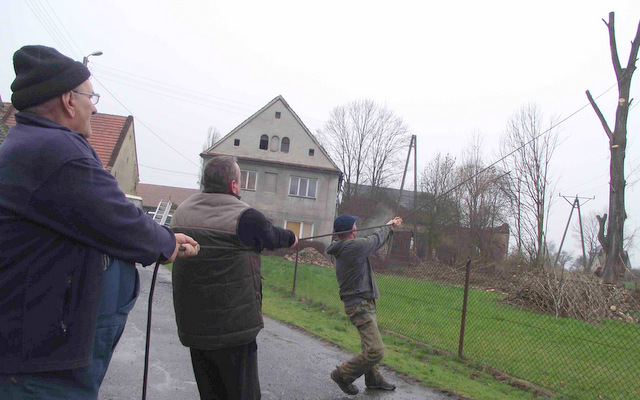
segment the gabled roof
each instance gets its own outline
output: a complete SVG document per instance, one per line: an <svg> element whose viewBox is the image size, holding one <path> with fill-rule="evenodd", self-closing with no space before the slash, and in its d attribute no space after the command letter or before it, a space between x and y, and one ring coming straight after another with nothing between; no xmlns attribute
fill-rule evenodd
<svg viewBox="0 0 640 400"><path fill-rule="evenodd" d="M202 153L200 155L215 155L215 148L223 142L229 137L233 135L274 104L280 100L289 112L290 111L296 120L307 134L318 147L323 154L332 164L336 171L340 171L339 167L334 162L321 144L317 140L310 130L306 126L295 112L281 95L278 95L263 107L249 117L226 135L219 140L211 147Z"/></svg>
<svg viewBox="0 0 640 400"><path fill-rule="evenodd" d="M92 135L87 141L92 145L106 169L110 171L115 162L127 133L133 123L133 116L122 116L98 113L91 118ZM13 107L11 103L3 103L2 113L0 117L0 121L4 122L9 128L17 124L14 115L17 110Z"/></svg>
<svg viewBox="0 0 640 400"><path fill-rule="evenodd" d="M126 117L122 116L97 113L91 119L92 135L87 139L95 150L107 170L111 170L119 153L127 133L133 123L133 116Z"/></svg>
<svg viewBox="0 0 640 400"><path fill-rule="evenodd" d="M150 184L138 183L136 189L137 195L143 198L143 207L157 207L160 201L171 201L175 207L192 195L201 192L197 189L193 189L167 186Z"/></svg>

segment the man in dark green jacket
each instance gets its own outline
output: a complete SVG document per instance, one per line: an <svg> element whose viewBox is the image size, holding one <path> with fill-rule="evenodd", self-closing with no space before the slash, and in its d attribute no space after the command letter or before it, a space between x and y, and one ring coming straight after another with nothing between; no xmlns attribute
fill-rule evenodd
<svg viewBox="0 0 640 400"><path fill-rule="evenodd" d="M263 214L240 200L241 174L234 157L215 157L205 165L203 177L203 192L193 195L181 204L174 214L172 224L174 231L192 235L203 248L196 258L176 260L173 265L173 295L179 336L182 344L190 348L193 367L201 399L232 399L253 400L261 397L258 375L256 337L263 327L262 308L262 286L260 270L260 253L264 248L271 249L296 246L297 240L293 232L272 225Z"/></svg>
<svg viewBox="0 0 640 400"><path fill-rule="evenodd" d="M379 297L379 292L368 257L381 248L392 234L394 229L402 224L402 220L399 216L391 220L383 227L377 229L371 235L361 238L356 238L356 221L359 217L343 214L334 221L334 232L338 235L338 240L333 241L327 249L327 253L336 258L336 274L339 286L340 298L344 303L345 311L351 322L358 330L361 340L361 352L332 371L331 377L338 385L343 392L352 395L358 394L359 389L352 383L364 373L366 386L371 389L394 390L396 386L385 381L378 369L377 364L382 360L384 353L384 347L377 324L375 299Z"/></svg>

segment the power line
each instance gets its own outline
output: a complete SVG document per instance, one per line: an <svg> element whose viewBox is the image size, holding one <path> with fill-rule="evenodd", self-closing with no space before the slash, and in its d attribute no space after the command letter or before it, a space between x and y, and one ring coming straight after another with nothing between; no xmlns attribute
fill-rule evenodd
<svg viewBox="0 0 640 400"><path fill-rule="evenodd" d="M96 63L92 63L93 69L103 74L143 86L142 87L130 85L141 90L149 90L144 88L147 87L165 91L183 96L187 96L205 101L210 103L214 103L234 109L248 112L252 112L260 107L255 106L229 99L223 98L206 93L170 84L141 76L137 74ZM325 124L325 120L299 115L310 125L318 126L318 123ZM125 83L114 79L113 81L123 84ZM307 121L315 121L315 123L309 123ZM131 79L128 75L135 77ZM179 98L175 98L181 100L185 101ZM151 91L153 93L159 93Z"/></svg>
<svg viewBox="0 0 640 400"><path fill-rule="evenodd" d="M45 0L51 11L51 12L55 17L66 34L66 35L71 41L78 51L79 51L80 55L84 54L82 50L75 41L72 35L70 35L68 31L66 29L65 25L60 19L51 5L48 0Z"/></svg>
<svg viewBox="0 0 640 400"><path fill-rule="evenodd" d="M136 88L142 90L161 96L181 101L187 103L209 108L231 113L238 115L244 116L246 117L247 113L243 112L238 112L231 110L226 110L221 108L208 105L204 102L197 101L192 99L188 99L174 96L152 90L143 88L133 85L121 82L107 78L104 78L105 81L109 81L118 83L129 87ZM95 74L93 77L97 79Z"/></svg>
<svg viewBox="0 0 640 400"><path fill-rule="evenodd" d="M539 134L533 137L532 139L513 150L502 157L463 181L436 197L435 200L447 195L466 183L474 179L504 160L527 146L553 130L589 106L591 103L587 103L566 117ZM425 204L405 216L404 219L412 215L418 211L429 205ZM618 84L617 83L595 98L598 99L610 90Z"/></svg>
<svg viewBox="0 0 640 400"><path fill-rule="evenodd" d="M121 106L141 124L144 126L155 136L178 154L194 165L199 167L199 165L193 162L191 159L180 152L172 146L161 137L157 134L143 121L134 115L134 113L130 110L110 91L96 78L94 78Z"/></svg>
<svg viewBox="0 0 640 400"><path fill-rule="evenodd" d="M164 82L152 79L133 73L104 65L97 63L92 63L93 65L98 67L98 70L103 69L103 73L109 73L108 70L112 70L122 74L134 76L139 79L135 79L127 78L130 80L136 80L140 82L148 81L157 84L156 86L161 86L173 88L177 90L200 95L202 96L214 98L224 102L236 103L238 105L249 110L253 110L257 107L247 104L228 99L222 98L206 93L184 88L179 86L174 85ZM111 72L111 75L118 76L118 74Z"/></svg>
<svg viewBox="0 0 640 400"><path fill-rule="evenodd" d="M26 4L44 28L58 45L63 48L72 53L73 52L68 42L63 36L57 29L55 24L51 22L50 18L47 18L48 15L45 9L44 13L33 0L32 4L25 0Z"/></svg>
<svg viewBox="0 0 640 400"><path fill-rule="evenodd" d="M148 166L143 164L137 164L140 166L154 170L165 172L180 174L194 176L200 176L197 174L186 172L171 170L163 169L155 167Z"/></svg>

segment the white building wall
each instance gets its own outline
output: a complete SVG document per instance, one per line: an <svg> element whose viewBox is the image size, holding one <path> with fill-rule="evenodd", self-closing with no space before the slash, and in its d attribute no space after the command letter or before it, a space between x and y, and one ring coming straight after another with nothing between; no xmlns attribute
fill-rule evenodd
<svg viewBox="0 0 640 400"><path fill-rule="evenodd" d="M226 137L214 147L212 152L244 157L258 158L267 161L274 161L305 165L323 168L335 169L334 165L323 153L319 147L301 126L297 119L285 105L282 101L276 101L275 103L239 127L233 134ZM288 137L290 141L289 153L269 149L265 150L259 149L261 135L267 135L270 142L273 136L278 136L280 143L284 137ZM310 148L314 153L313 157L309 155ZM276 118L276 112L280 112L280 118ZM234 145L236 140L240 141L239 146Z"/></svg>
<svg viewBox="0 0 640 400"><path fill-rule="evenodd" d="M243 189L241 193L242 200L262 212L277 226L285 227L285 221L312 223L314 236L332 233L335 214L339 175L315 170L294 168L278 165L273 165L250 162L239 160L238 164L242 170L257 172L256 190L249 190ZM316 198L308 198L289 195L290 180L292 176L313 179L317 179ZM277 174L275 192L265 192L265 173ZM329 245L331 237L317 239L327 245Z"/></svg>
<svg viewBox="0 0 640 400"><path fill-rule="evenodd" d="M138 179L137 161L136 154L135 139L133 131L133 124L131 124L118 155L110 172L117 179L119 188L126 194L133 194L135 191Z"/></svg>

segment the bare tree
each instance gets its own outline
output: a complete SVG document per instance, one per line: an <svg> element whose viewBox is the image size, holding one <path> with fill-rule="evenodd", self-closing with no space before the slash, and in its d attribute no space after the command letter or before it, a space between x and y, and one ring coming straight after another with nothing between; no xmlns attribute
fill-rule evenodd
<svg viewBox="0 0 640 400"><path fill-rule="evenodd" d="M214 144L220 140L222 136L220 132L216 127L210 126L207 131L207 137L204 144L203 143L202 151L205 152L212 148ZM201 158L201 164L199 182L200 185L202 178L202 174L204 170L204 166L205 162L204 158Z"/></svg>
<svg viewBox="0 0 640 400"><path fill-rule="evenodd" d="M551 204L551 188L552 184L549 169L550 161L558 143L558 134L554 127L553 119L549 121L547 130L542 129L544 125L542 113L536 104L529 104L522 107L514 113L508 122L506 132L502 139L501 146L501 151L504 158L504 169L510 171L510 176L513 182L513 187L518 189L519 207L516 217L518 226L519 242L534 266L541 266L544 258L545 240L545 223Z"/></svg>
<svg viewBox="0 0 640 400"><path fill-rule="evenodd" d="M420 187L421 191L419 203L420 211L417 215L418 220L426 229L426 249L425 256L432 257L442 238L442 233L445 228L459 222L459 214L458 203L451 189L455 187L456 175L455 158L449 154L444 156L439 153L425 167L420 176Z"/></svg>
<svg viewBox="0 0 640 400"><path fill-rule="evenodd" d="M375 194L376 189L386 187L392 179L397 177L402 174L402 158L408 147L410 138L409 131L407 126L400 117L394 115L394 113L385 106L373 105L377 108L376 113L376 118L369 156L366 160L365 165L368 183L371 184Z"/></svg>
<svg viewBox="0 0 640 400"><path fill-rule="evenodd" d="M471 246L476 246L481 253L489 255L492 238L487 233L489 229L502 225L506 220L510 202L507 187L507 175L495 166L486 166L482 158L482 138L476 134L473 138L463 157L462 164L458 167L457 179L460 183L457 189L457 193L460 204L461 220L462 226L470 229L472 242Z"/></svg>
<svg viewBox="0 0 640 400"><path fill-rule="evenodd" d="M623 247L624 237L624 223L627 216L625 208L625 188L626 184L624 170L627 140L627 119L629 111L629 107L633 100L629 98L631 81L635 69L640 43L640 22L634 39L631 44L631 49L626 68L622 67L618 56L614 25L614 12L609 12L609 22L603 20L608 29L611 54L612 61L618 84L618 105L616 111L615 126L613 132L587 89L586 94L600 121L609 139L609 146L611 154L610 163L609 221L607 226L607 214L598 217L599 225L599 240L605 254L605 265L603 273L604 280L608 282L617 282L619 277L623 276L624 272L623 262L625 255Z"/></svg>
<svg viewBox="0 0 640 400"><path fill-rule="evenodd" d="M592 212L582 220L582 232L581 234L579 221L575 222L572 229L574 238L579 241L584 240L585 252L586 260L582 255L575 260L582 263L579 267L587 273L590 273L593 262L598 253L599 243L598 239L599 225L596 212Z"/></svg>
<svg viewBox="0 0 640 400"><path fill-rule="evenodd" d="M359 100L334 108L325 127L317 132L318 138L330 155L340 166L345 176L345 185L343 193L343 200L347 201L358 194L359 185L369 183L375 188L383 187L394 174L402 173L396 168L402 157L403 151L409 144L408 129L400 117L395 116L385 105L380 105L369 99Z"/></svg>
<svg viewBox="0 0 640 400"><path fill-rule="evenodd" d="M205 142L203 145L203 151L206 151L210 149L214 144L220 140L222 136L220 132L216 127L210 126L207 131L207 137Z"/></svg>

